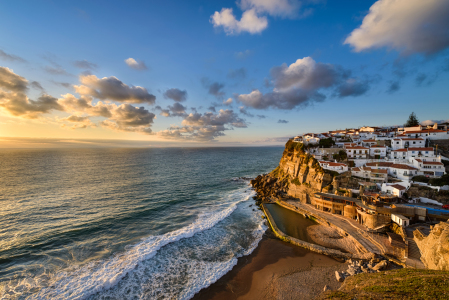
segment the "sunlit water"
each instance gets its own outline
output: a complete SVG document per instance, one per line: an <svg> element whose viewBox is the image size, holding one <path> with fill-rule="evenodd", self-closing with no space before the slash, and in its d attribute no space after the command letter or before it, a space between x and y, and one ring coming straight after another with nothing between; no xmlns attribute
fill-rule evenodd
<svg viewBox="0 0 449 300"><path fill-rule="evenodd" d="M65 150L1 150L0 156L0 299L188 299L201 289L216 281L236 264L237 258L249 254L256 247L266 228L251 199L253 195L247 181L234 179L243 176L252 177L275 168L282 154L282 148L228 148L174 149L87 149Z"/></svg>

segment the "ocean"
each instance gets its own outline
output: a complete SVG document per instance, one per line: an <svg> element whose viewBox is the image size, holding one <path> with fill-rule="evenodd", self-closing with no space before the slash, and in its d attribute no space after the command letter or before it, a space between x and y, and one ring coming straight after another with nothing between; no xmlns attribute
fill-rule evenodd
<svg viewBox="0 0 449 300"><path fill-rule="evenodd" d="M247 181L238 177L253 177L276 168L282 155L283 148L277 147L242 148L78 149L0 150L0 299L189 299L201 289L208 286L232 269L238 258L250 254L256 247L267 227L252 199L254 194Z"/></svg>

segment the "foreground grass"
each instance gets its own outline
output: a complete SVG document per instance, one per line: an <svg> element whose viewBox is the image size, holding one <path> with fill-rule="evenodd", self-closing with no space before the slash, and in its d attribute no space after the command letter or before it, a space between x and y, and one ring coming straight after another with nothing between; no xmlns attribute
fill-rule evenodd
<svg viewBox="0 0 449 300"><path fill-rule="evenodd" d="M401 269L369 274L362 274L351 277L347 279L342 287L340 291L328 292L322 295L321 299L402 299L427 299L431 300L438 299L449 299L449 271L444 271L405 269Z"/></svg>

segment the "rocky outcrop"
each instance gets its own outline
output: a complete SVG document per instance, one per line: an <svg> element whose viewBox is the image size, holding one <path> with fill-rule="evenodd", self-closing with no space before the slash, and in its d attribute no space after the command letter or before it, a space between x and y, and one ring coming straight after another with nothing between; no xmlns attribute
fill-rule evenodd
<svg viewBox="0 0 449 300"><path fill-rule="evenodd" d="M265 199L274 198L286 194L299 199L305 203L310 203L310 200L314 193L324 191L328 192L332 190L333 176L322 169L316 159L304 152L301 143L296 143L291 140L287 143L278 167L269 174L259 176L251 182L257 193L259 198Z"/></svg>
<svg viewBox="0 0 449 300"><path fill-rule="evenodd" d="M449 222L442 222L434 226L430 233L427 237L424 236L417 230L414 231L415 240L420 250L421 254L421 259L425 266L429 269L438 270L449 271Z"/></svg>
<svg viewBox="0 0 449 300"><path fill-rule="evenodd" d="M444 204L449 203L448 191L442 191L438 192L438 190L427 187L426 186L412 185L407 192L408 197L412 198L416 198L421 197L432 199Z"/></svg>

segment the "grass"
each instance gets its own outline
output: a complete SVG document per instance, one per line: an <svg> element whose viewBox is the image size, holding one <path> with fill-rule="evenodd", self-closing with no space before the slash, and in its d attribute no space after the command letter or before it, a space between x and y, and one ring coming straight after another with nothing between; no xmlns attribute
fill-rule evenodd
<svg viewBox="0 0 449 300"><path fill-rule="evenodd" d="M348 278L341 290L325 294L323 299L418 299L430 300L439 299L449 299L449 271L405 269L400 269L371 274L362 274Z"/></svg>

